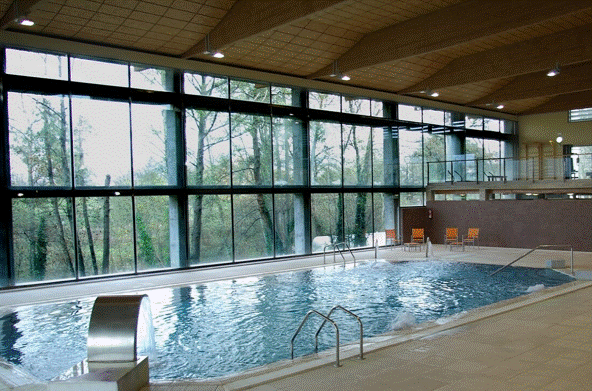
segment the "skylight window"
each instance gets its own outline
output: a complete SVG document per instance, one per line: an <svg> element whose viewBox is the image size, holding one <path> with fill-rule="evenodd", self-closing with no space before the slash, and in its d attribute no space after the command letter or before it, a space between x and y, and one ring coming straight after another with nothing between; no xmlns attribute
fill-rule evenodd
<svg viewBox="0 0 592 391"><path fill-rule="evenodd" d="M592 121L592 107L590 108L578 109L570 110L569 113L569 122L591 121Z"/></svg>

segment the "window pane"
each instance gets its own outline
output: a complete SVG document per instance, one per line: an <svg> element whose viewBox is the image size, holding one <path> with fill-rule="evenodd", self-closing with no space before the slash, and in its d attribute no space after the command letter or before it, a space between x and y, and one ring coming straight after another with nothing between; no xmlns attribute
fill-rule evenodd
<svg viewBox="0 0 592 391"><path fill-rule="evenodd" d="M490 140L486 139L484 142L484 176L497 176L501 175L501 170L502 166L500 158L500 142L497 140Z"/></svg>
<svg viewBox="0 0 592 391"><path fill-rule="evenodd" d="M275 186L296 185L304 185L304 178L303 167L305 148L303 141L303 126L301 121L290 118L273 118L273 128L274 184Z"/></svg>
<svg viewBox="0 0 592 391"><path fill-rule="evenodd" d="M233 257L232 242L232 228L231 199L230 195L209 195L200 194L189 196L189 246L190 258L191 264L218 263L231 262Z"/></svg>
<svg viewBox="0 0 592 391"><path fill-rule="evenodd" d="M435 134L426 132L424 135L424 176L425 174L424 183L427 184L430 178L443 178L445 173L444 170L445 168L443 164L430 164L430 168L429 179L428 176L428 162L445 162L445 147L444 134Z"/></svg>
<svg viewBox="0 0 592 391"><path fill-rule="evenodd" d="M384 117L384 104L382 101L372 100L371 103L371 116L376 117Z"/></svg>
<svg viewBox="0 0 592 391"><path fill-rule="evenodd" d="M114 86L129 87L128 70L128 66L124 64L84 59L80 58L71 58L71 77L72 81Z"/></svg>
<svg viewBox="0 0 592 391"><path fill-rule="evenodd" d="M372 183L371 160L372 147L371 140L371 128L362 126L350 125L342 125L343 152L344 178L344 185L368 186Z"/></svg>
<svg viewBox="0 0 592 391"><path fill-rule="evenodd" d="M515 132L515 122L508 120L500 120L500 131L503 133L510 134L514 134Z"/></svg>
<svg viewBox="0 0 592 391"><path fill-rule="evenodd" d="M274 197L274 202L275 210L274 214L275 222L275 243L276 255L278 256L295 254L295 228L294 217L295 211L294 198L294 194L276 194Z"/></svg>
<svg viewBox="0 0 592 391"><path fill-rule="evenodd" d="M309 108L323 110L340 112L340 99L339 95L333 94L323 93L310 91L309 94Z"/></svg>
<svg viewBox="0 0 592 391"><path fill-rule="evenodd" d="M247 185L270 186L272 183L271 173L272 175L272 154L271 135L270 118L265 116L261 116L237 114L233 114L231 119L232 123L232 162L233 184L235 186Z"/></svg>
<svg viewBox="0 0 592 391"><path fill-rule="evenodd" d="M401 186L421 186L423 181L422 164L422 135L421 128L417 128L417 130L412 130L405 128L399 128L399 140L400 162L400 182Z"/></svg>
<svg viewBox="0 0 592 391"><path fill-rule="evenodd" d="M483 117L479 116L471 115L467 114L465 117L465 127L468 129L483 130Z"/></svg>
<svg viewBox="0 0 592 391"><path fill-rule="evenodd" d="M423 122L425 123L439 125L444 125L444 112L440 110L430 109L424 109L423 112Z"/></svg>
<svg viewBox="0 0 592 391"><path fill-rule="evenodd" d="M398 104L398 119L403 120L417 122L422 122L422 110L420 106L415 106L402 104Z"/></svg>
<svg viewBox="0 0 592 391"><path fill-rule="evenodd" d="M340 124L321 122L310 122L310 163L311 181L312 185L322 185L341 186L342 178L342 174L340 128Z"/></svg>
<svg viewBox="0 0 592 391"><path fill-rule="evenodd" d="M69 120L69 103L67 96L38 95L8 92L8 111L11 185L16 186L43 186L54 187L58 186L71 187L71 142Z"/></svg>
<svg viewBox="0 0 592 391"><path fill-rule="evenodd" d="M230 99L252 101L266 103L270 103L270 88L269 84L258 82L260 83L230 79Z"/></svg>
<svg viewBox="0 0 592 391"><path fill-rule="evenodd" d="M387 184L392 185L392 180L390 181L385 180L385 163L384 158L385 154L384 151L387 146L385 146L385 134L390 135L389 128L372 128L372 168L373 184L378 186Z"/></svg>
<svg viewBox="0 0 592 391"><path fill-rule="evenodd" d="M229 117L228 113L202 110L188 109L186 113L186 130L185 134L187 155L186 159L187 173L187 183L191 186L230 186L230 140Z"/></svg>
<svg viewBox="0 0 592 391"><path fill-rule="evenodd" d="M40 198L38 199L12 199L12 230L15 282L19 284L30 282L74 278L75 274L74 255L74 243L72 231L72 204L69 198Z"/></svg>
<svg viewBox="0 0 592 391"><path fill-rule="evenodd" d="M460 172L464 177L459 178L455 176L455 180L480 181L484 180L483 171L483 139L477 138L466 138L465 144L466 158L466 162L462 170L459 168L455 169L456 173Z"/></svg>
<svg viewBox="0 0 592 391"><path fill-rule="evenodd" d="M75 182L77 186L131 186L130 125L129 103L73 97L72 102L72 113L74 134L75 174Z"/></svg>
<svg viewBox="0 0 592 391"><path fill-rule="evenodd" d="M240 194L233 197L234 212L235 254L235 260L239 260L270 257L273 256L274 245L273 236L273 212L271 195L259 194Z"/></svg>
<svg viewBox="0 0 592 391"><path fill-rule="evenodd" d="M6 49L6 73L27 76L64 80L68 80L67 57L63 55L50 54L10 49Z"/></svg>
<svg viewBox="0 0 592 391"><path fill-rule="evenodd" d="M343 194L311 194L312 238L312 252L323 252L325 246L342 241L343 241Z"/></svg>
<svg viewBox="0 0 592 391"><path fill-rule="evenodd" d="M346 96L342 96L342 112L347 113L356 114L370 116L370 99L355 98Z"/></svg>
<svg viewBox="0 0 592 391"><path fill-rule="evenodd" d="M588 121L592 120L592 108L581 108L583 109L579 109L569 110L569 122Z"/></svg>
<svg viewBox="0 0 592 391"><path fill-rule="evenodd" d="M374 228L373 246L378 240L380 245L384 243L384 238L386 226L385 225L385 221L391 221L395 224L396 218L395 216L396 212L392 202L393 196L392 194L382 193L373 193L373 230ZM384 201L388 197L391 201ZM391 207L387 208L386 204L391 205Z"/></svg>
<svg viewBox="0 0 592 391"><path fill-rule="evenodd" d="M207 96L222 98L228 98L228 79L226 78L217 77L199 74L187 73L184 73L184 92L187 94Z"/></svg>
<svg viewBox="0 0 592 391"><path fill-rule="evenodd" d="M496 119L488 118L484 118L484 129L488 131L492 131L499 132L500 130L500 120Z"/></svg>
<svg viewBox="0 0 592 391"><path fill-rule="evenodd" d="M137 64L135 65L131 65L131 87L140 89L158 91L173 91L173 71L169 69L157 68Z"/></svg>
<svg viewBox="0 0 592 391"><path fill-rule="evenodd" d="M349 246L353 248L358 247L372 246L373 240L372 234L373 230L372 217L372 193L349 193L344 195L345 221L345 233Z"/></svg>
<svg viewBox="0 0 592 391"><path fill-rule="evenodd" d="M272 104L288 106L292 106L301 107L300 96L301 91L296 88L289 87L271 86L271 94Z"/></svg>
<svg viewBox="0 0 592 391"><path fill-rule="evenodd" d="M406 192L400 194L400 206L403 207L424 206L424 196L423 198L424 193L422 192Z"/></svg>
<svg viewBox="0 0 592 391"><path fill-rule="evenodd" d="M131 197L87 197L77 199L76 203L77 223L77 233L79 240L78 264L80 277L121 273L134 271L134 244Z"/></svg>
<svg viewBox="0 0 592 391"><path fill-rule="evenodd" d="M167 105L132 104L132 126L133 148L134 186L160 186L177 184L176 134L176 116L171 106Z"/></svg>
<svg viewBox="0 0 592 391"><path fill-rule="evenodd" d="M447 112L449 111L445 112L445 124L446 126L450 126L458 128L464 128L465 126L465 117L462 113L454 112Z"/></svg>
<svg viewBox="0 0 592 391"><path fill-rule="evenodd" d="M170 268L171 264L170 253L169 202L169 196L142 196L135 198L136 237L137 249L137 256L138 270L146 270Z"/></svg>

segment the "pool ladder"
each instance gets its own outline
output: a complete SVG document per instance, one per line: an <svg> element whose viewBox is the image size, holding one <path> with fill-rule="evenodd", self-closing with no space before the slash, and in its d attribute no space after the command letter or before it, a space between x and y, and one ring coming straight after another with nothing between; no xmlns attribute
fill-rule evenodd
<svg viewBox="0 0 592 391"><path fill-rule="evenodd" d="M337 323L332 319L330 317L335 310L341 310L355 318L359 324L360 328L360 360L364 360L363 353L363 325L361 320L357 315L345 308L339 305L336 305L325 315L315 310L310 310L305 316L291 340L291 358L294 359L294 342L297 336L311 315L315 314L324 319L323 322L315 334L315 352L318 352L318 336L325 324L328 322L332 324L335 330L336 336L336 359L335 366L340 368L340 353L339 330Z"/></svg>
<svg viewBox="0 0 592 391"><path fill-rule="evenodd" d="M346 261L344 255L343 257L343 252L347 250L352 255L354 262L354 267L356 262L355 256L352 251L347 242L338 242L340 243L331 244L324 247L323 252L323 260L325 265L326 261L327 248L332 248L333 250L333 261L335 264L336 260L336 252L339 252L343 260L345 266ZM342 245L343 249L338 248Z"/></svg>

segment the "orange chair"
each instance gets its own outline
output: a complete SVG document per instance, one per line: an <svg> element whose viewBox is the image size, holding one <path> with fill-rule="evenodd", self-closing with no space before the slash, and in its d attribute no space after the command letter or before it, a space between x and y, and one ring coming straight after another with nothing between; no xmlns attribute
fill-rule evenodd
<svg viewBox="0 0 592 391"><path fill-rule="evenodd" d="M458 229L456 228L446 228L445 246L446 245L450 246L450 248L451 252L452 251L453 246L462 246L463 242L459 240L458 233Z"/></svg>
<svg viewBox="0 0 592 391"><path fill-rule="evenodd" d="M412 242L419 243L425 243L424 229L422 228L412 228Z"/></svg>
<svg viewBox="0 0 592 391"><path fill-rule="evenodd" d="M475 246L476 241L479 248L479 228L469 228L468 230L468 234L465 238L464 236L462 240L463 244L473 244L471 245Z"/></svg>
<svg viewBox="0 0 592 391"><path fill-rule="evenodd" d="M407 249L410 251L412 248L420 250L425 242L424 229L422 228L412 228L412 233L411 242L409 243L404 243L404 250Z"/></svg>
<svg viewBox="0 0 592 391"><path fill-rule="evenodd" d="M397 238L396 231L395 229L386 229L385 232L385 244L387 245L394 246L399 245L403 242L401 240Z"/></svg>

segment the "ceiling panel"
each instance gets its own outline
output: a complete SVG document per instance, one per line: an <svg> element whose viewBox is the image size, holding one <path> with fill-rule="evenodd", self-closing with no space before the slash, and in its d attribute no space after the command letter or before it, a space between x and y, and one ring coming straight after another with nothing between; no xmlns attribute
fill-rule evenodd
<svg viewBox="0 0 592 391"><path fill-rule="evenodd" d="M178 57L182 57L230 18L234 10L241 9L239 21L225 28L230 30L239 23L252 23L256 18L248 12L258 2L267 17L264 0L19 0L28 9L27 16L37 23L32 27L22 27L14 21L12 1L0 0L0 12L4 17L6 29L101 44ZM339 58L350 51L372 33L431 14L444 13L447 8L463 4L482 4L475 0L332 0L326 0L314 9L283 20L269 11L269 25L227 42L221 48L226 58L216 61L233 66L251 68L302 77L309 77L320 70L329 67L339 68ZM473 55L518 44L527 40L563 32L576 27L590 28L590 42L592 39L592 2L576 0L556 0L564 3L570 10L558 16L556 11L547 18L543 17L536 23L530 23L500 31L483 31L480 37L400 59L347 71L352 81L346 82L324 75L320 79L397 93L408 90L407 95L426 97L425 87L410 92L415 86L429 83L430 77L442 71L455 60L469 58ZM483 80L438 89L440 101L464 105L488 96L506 85L518 75L505 73L489 80L485 73ZM548 101L549 96L505 102L504 112L517 114L530 111ZM592 61L592 44L579 41L580 62ZM532 47L532 54L545 53L549 63L553 64L562 50L546 53L544 48ZM542 3L536 0L513 0L525 6L525 14L530 6L540 11ZM425 26L425 34L445 28L448 21L436 19L439 26ZM198 60L213 60L198 50L192 57ZM289 5L305 7L306 3L295 0L286 0ZM498 64L478 64L484 69L494 67ZM503 61L511 63L517 60L510 56ZM587 95L583 93L577 101L579 105ZM495 18L484 10L484 18ZM550 9L558 4L546 1ZM583 90L592 88L586 84ZM488 107L482 104L476 107Z"/></svg>

